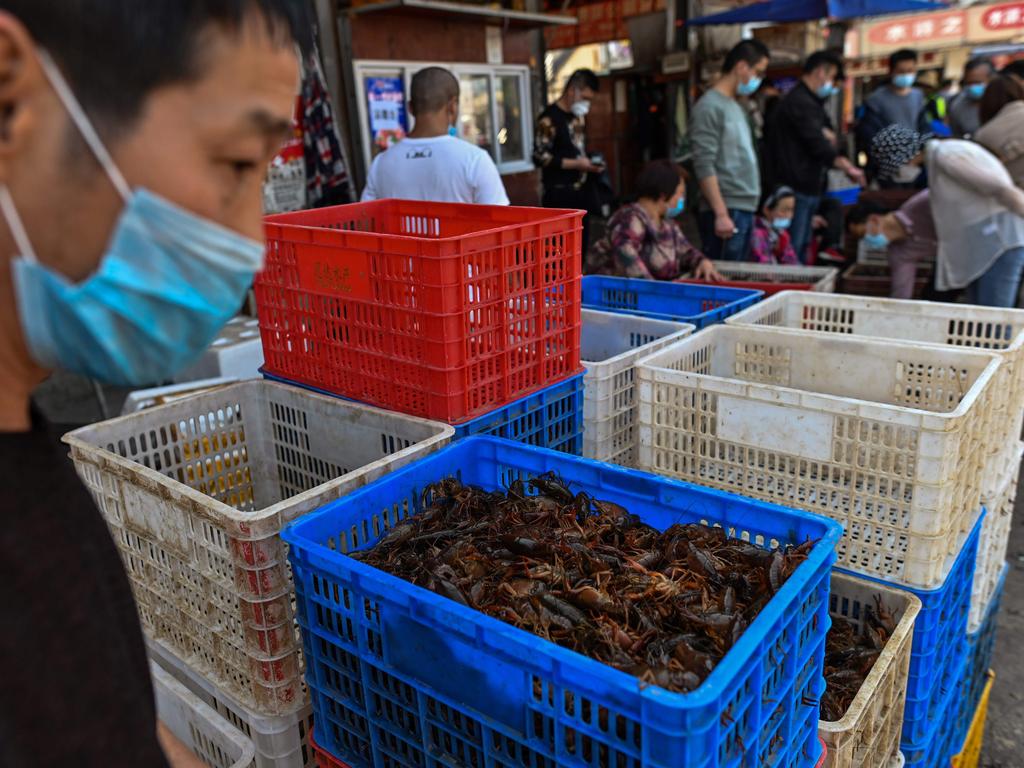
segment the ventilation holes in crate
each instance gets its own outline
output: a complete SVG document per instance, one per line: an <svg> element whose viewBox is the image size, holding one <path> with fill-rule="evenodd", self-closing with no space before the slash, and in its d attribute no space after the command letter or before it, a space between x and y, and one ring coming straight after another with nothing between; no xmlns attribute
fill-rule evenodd
<svg viewBox="0 0 1024 768"><path fill-rule="evenodd" d="M328 715L325 723L321 726L328 735L328 739L340 746L340 751L344 754L358 756L367 761L372 760L372 750L369 740L369 725L366 719L343 705L325 697Z"/></svg>
<svg viewBox="0 0 1024 768"><path fill-rule="evenodd" d="M946 343L951 345L972 347L999 350L1006 349L1020 330L1009 323L1001 323L951 318L948 322Z"/></svg>
<svg viewBox="0 0 1024 768"><path fill-rule="evenodd" d="M855 313L854 309L824 305L812 305L813 298L807 297L801 297L804 302L800 327L804 330L812 330L826 332L853 334L855 321ZM780 315L777 319L768 324L775 325L782 324L782 319Z"/></svg>
<svg viewBox="0 0 1024 768"><path fill-rule="evenodd" d="M787 386L790 382L792 349L776 345L737 341L735 345L735 353L734 374L739 378L746 381Z"/></svg>

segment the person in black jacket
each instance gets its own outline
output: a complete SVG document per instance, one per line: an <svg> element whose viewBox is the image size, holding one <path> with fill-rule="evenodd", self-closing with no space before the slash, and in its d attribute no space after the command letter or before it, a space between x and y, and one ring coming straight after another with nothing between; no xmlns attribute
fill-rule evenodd
<svg viewBox="0 0 1024 768"><path fill-rule="evenodd" d="M863 186L865 182L864 173L839 153L837 137L824 106L825 101L840 91L836 83L843 78L843 63L839 54L832 51L820 51L809 56L804 65L802 77L795 87L781 99L768 124L766 139L766 165L772 182L770 186L787 185L796 191L796 208L790 230L794 248L801 261L806 261L806 248L810 239L813 218L818 210L826 183L827 169L834 167L843 170L850 179Z"/></svg>

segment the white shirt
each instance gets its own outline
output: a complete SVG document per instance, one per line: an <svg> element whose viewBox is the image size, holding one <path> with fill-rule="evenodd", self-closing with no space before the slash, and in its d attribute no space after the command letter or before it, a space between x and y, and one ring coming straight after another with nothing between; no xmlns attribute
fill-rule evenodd
<svg viewBox="0 0 1024 768"><path fill-rule="evenodd" d="M978 144L962 140L929 141L926 150L931 207L939 242L936 264L936 287L940 290L964 288L985 273L1002 254L1013 248L1024 247L1024 191L1016 187L1008 171L996 157Z"/></svg>
<svg viewBox="0 0 1024 768"><path fill-rule="evenodd" d="M496 166L486 151L458 138L446 135L432 138L405 138L376 157L372 164L362 196L362 201L390 198L427 201L495 205L509 205L509 200Z"/></svg>

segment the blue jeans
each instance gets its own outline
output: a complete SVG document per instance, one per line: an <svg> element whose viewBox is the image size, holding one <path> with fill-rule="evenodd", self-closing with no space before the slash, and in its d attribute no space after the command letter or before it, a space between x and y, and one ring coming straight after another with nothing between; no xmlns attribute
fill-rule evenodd
<svg viewBox="0 0 1024 768"><path fill-rule="evenodd" d="M1024 273L1024 247L1015 247L1002 254L983 275L968 286L967 292L968 300L974 304L996 307L1012 308L1016 306L1019 291Z"/></svg>
<svg viewBox="0 0 1024 768"><path fill-rule="evenodd" d="M754 213L730 208L728 212L738 232L729 239L720 238L715 235L714 228L715 214L711 211L702 211L699 218L699 226L702 243L702 252L708 257L715 260L742 261L750 261Z"/></svg>
<svg viewBox="0 0 1024 768"><path fill-rule="evenodd" d="M817 214L821 201L820 196L814 196L796 193L795 198L795 209L790 229L791 241L795 252L801 263L806 263L807 259L806 249L810 242L812 233L812 225L813 217Z"/></svg>

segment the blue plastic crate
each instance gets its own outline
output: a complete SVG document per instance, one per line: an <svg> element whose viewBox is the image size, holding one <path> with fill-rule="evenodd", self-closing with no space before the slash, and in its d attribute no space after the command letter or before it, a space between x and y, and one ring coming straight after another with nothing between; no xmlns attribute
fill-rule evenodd
<svg viewBox="0 0 1024 768"><path fill-rule="evenodd" d="M455 439L474 436L489 436L500 437L539 447L551 449L574 455L580 455L582 451L583 428L584 374L579 374L559 383L554 384L505 406L455 427Z"/></svg>
<svg viewBox="0 0 1024 768"><path fill-rule="evenodd" d="M821 752L816 733L828 612L829 577L841 528L829 519L726 493L505 440L470 437L393 473L297 521L282 534L290 547L309 686L313 695L317 744L355 768L387 765L551 768L561 765L625 768L737 768L741 766L814 767ZM384 530L422 508L421 489L448 474L488 489L553 470L578 489L623 506L657 528L688 522L723 525L730 534L769 544L821 539L697 692L673 694L375 569L341 554L372 545Z"/></svg>
<svg viewBox="0 0 1024 768"><path fill-rule="evenodd" d="M862 192L862 188L857 186L842 189L827 191L826 197L836 200L843 206L851 206L857 203Z"/></svg>
<svg viewBox="0 0 1024 768"><path fill-rule="evenodd" d="M942 586L929 590L912 589L869 577L861 577L911 592L921 600L922 608L915 622L910 663L901 743L920 744L932 733L936 721L949 716L941 704L948 693L960 684L960 670L967 656L967 627L973 578L982 519L981 514L965 540Z"/></svg>
<svg viewBox="0 0 1024 768"><path fill-rule="evenodd" d="M710 285L590 275L582 278L582 301L584 308L620 312L658 319L681 321L694 324L699 329L717 323L759 301L763 296L763 291Z"/></svg>
<svg viewBox="0 0 1024 768"><path fill-rule="evenodd" d="M967 733L962 714L967 708L963 686L953 685L935 705L946 715L935 720L923 738L912 743L902 743L901 748L907 768L949 768L952 756L959 753ZM953 670L961 681L968 668L968 659L962 656L958 667ZM965 721L969 725L970 717Z"/></svg>
<svg viewBox="0 0 1024 768"><path fill-rule="evenodd" d="M969 634L967 638L969 666L966 672L966 705L962 714L966 720L964 731L968 728L987 681L987 673L991 667L1001 601L1009 568L1009 564L1004 564L995 590L985 611L983 622L976 632Z"/></svg>
<svg viewBox="0 0 1024 768"><path fill-rule="evenodd" d="M487 435L505 438L574 455L582 454L584 383L584 374L581 373L471 420L455 426L455 440L470 436ZM259 371L265 379L309 390L331 397L348 399L330 392L274 375L261 368Z"/></svg>

